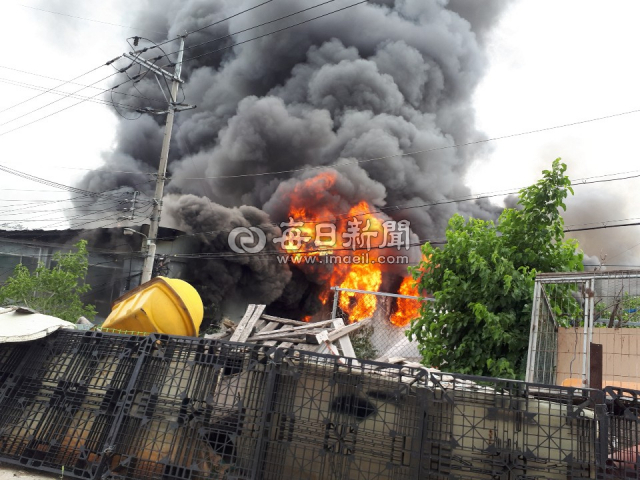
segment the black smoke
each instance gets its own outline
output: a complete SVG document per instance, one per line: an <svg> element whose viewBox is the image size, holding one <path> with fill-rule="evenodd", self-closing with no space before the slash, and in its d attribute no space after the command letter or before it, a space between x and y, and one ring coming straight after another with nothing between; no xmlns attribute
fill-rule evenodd
<svg viewBox="0 0 640 480"><path fill-rule="evenodd" d="M198 237L201 252L229 252L225 234L235 226L276 225L287 218L285 208L288 189L314 172L301 168L333 166L339 177L341 198L333 200L346 207L356 199L366 199L376 207L417 205L469 195L463 179L472 160L484 146L452 147L485 138L475 125L472 96L487 67L483 41L508 4L503 0L378 0L254 41L195 59L188 59L348 5L354 1L339 0L290 19L186 51L183 75L185 101L199 108L177 114L171 149L164 221L187 232L215 232ZM272 302L282 296L288 306L309 304L308 299L316 288L314 281L267 256L237 257L198 261L192 271L193 281L207 287L209 301L221 301L229 295L255 295L254 301ZM113 174L113 170L149 173L157 168L164 118L145 115L137 121L122 121L115 150L107 155L105 168L88 174L79 186L94 190L140 189L151 195L151 184L140 186L140 175ZM166 31L165 39L202 27L257 3L243 0L161 0L152 2L134 21L146 31ZM417 239L441 238L448 218L456 211L482 218L495 218L497 210L484 201L387 212L395 219L409 219ZM188 47L321 3L309 1L278 0L188 37ZM125 93L158 97L158 83L149 76ZM172 60L177 42L162 47ZM393 158L352 164L359 160L389 156ZM269 235L278 235L278 227L265 227ZM427 149L428 153L404 155Z"/></svg>

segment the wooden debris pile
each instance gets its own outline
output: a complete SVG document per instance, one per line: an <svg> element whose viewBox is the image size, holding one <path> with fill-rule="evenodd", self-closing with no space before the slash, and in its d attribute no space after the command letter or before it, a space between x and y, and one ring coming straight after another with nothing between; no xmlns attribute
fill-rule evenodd
<svg viewBox="0 0 640 480"><path fill-rule="evenodd" d="M300 350L337 355L355 358L355 354L348 335L367 325L367 321L346 325L342 319L333 319L312 323L282 318L264 314L265 305L250 304L241 321L237 324L227 320L223 321L222 331L214 334L205 335L205 338L226 340L231 342L256 343L267 346L274 346L284 348L295 347Z"/></svg>

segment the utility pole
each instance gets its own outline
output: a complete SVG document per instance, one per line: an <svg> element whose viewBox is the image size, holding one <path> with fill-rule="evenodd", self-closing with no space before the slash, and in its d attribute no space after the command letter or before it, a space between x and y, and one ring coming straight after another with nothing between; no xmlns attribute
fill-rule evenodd
<svg viewBox="0 0 640 480"><path fill-rule="evenodd" d="M163 203L163 195L169 151L175 112L195 108L194 106L178 104L177 99L178 90L181 80L181 72L185 41L185 36L181 36L178 57L173 74L144 59L136 52L123 55L133 62L138 63L147 68L158 77L161 75L172 80L168 110L164 112L157 112L145 109L146 113L167 113L166 122L153 202L153 209L150 219L150 227L147 237L147 250L141 277L141 283L147 282L151 279L155 257L157 237Z"/></svg>

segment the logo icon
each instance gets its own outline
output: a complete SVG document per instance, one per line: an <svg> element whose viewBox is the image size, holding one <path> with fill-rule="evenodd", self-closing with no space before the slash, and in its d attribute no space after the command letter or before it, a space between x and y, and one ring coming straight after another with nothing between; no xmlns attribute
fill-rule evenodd
<svg viewBox="0 0 640 480"><path fill-rule="evenodd" d="M266 245L267 242L265 233L257 227L236 227L229 233L228 242L230 248L237 253L258 253L262 251Z"/></svg>

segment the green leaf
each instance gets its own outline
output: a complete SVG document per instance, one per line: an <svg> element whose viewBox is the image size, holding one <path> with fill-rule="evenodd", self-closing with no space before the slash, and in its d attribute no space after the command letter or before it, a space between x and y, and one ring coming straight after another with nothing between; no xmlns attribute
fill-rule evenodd
<svg viewBox="0 0 640 480"><path fill-rule="evenodd" d="M93 305L85 305L81 297L92 289L84 280L88 270L88 255L85 239L74 245L77 251L68 253L56 252L52 258L52 265L49 269L41 262L32 274L25 265L20 264L15 267L13 274L0 289L0 304L5 305L11 304L25 306L36 310L42 313L60 318L74 323L82 316L92 319L97 313Z"/></svg>
<svg viewBox="0 0 640 480"><path fill-rule="evenodd" d="M408 335L419 342L419 350L426 365L444 368L450 371L514 378L523 374L526 357L534 280L537 272L583 270L583 257L576 240L564 240L564 223L558 209L565 208L564 199L571 193L570 180L564 175L567 166L556 159L549 170L543 170L543 179L520 191L519 204L522 209L504 209L496 223L473 218L466 220L457 213L450 218L446 233L447 243L441 250L425 243L422 250L428 260L412 271L421 288L433 295L434 300L422 309L421 317L412 323Z"/></svg>

